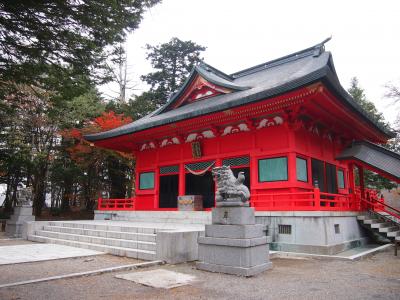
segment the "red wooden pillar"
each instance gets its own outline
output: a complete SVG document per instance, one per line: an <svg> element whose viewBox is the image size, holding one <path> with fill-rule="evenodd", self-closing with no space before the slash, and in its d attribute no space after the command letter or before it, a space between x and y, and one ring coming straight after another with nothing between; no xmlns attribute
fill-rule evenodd
<svg viewBox="0 0 400 300"><path fill-rule="evenodd" d="M258 196L256 195L256 191L255 187L259 180L258 175L258 159L255 157L250 153L250 160L249 164L250 170L250 195L250 203L249 203L251 207L255 207L255 205L254 200L257 199L258 201Z"/></svg>
<svg viewBox="0 0 400 300"><path fill-rule="evenodd" d="M222 166L222 160L221 158L217 158L215 162L215 165L213 166L218 167ZM216 195L217 186L215 183L215 189L214 194ZM216 200L214 196L214 207L216 207Z"/></svg>
<svg viewBox="0 0 400 300"><path fill-rule="evenodd" d="M296 162L296 153L289 153L288 156L288 177L289 182L291 182L293 186L297 183Z"/></svg>
<svg viewBox="0 0 400 300"><path fill-rule="evenodd" d="M360 185L361 197L364 198L365 198L365 189L364 172L364 168L362 166L358 166L359 173Z"/></svg>
<svg viewBox="0 0 400 300"><path fill-rule="evenodd" d="M155 179L154 177L155 183L155 187L154 192L155 190L154 198L154 202L153 207L156 209L160 208L159 207L159 198L160 180L160 174L158 166L155 170Z"/></svg>
<svg viewBox="0 0 400 300"><path fill-rule="evenodd" d="M365 189L364 172L364 168L361 166L357 166L359 171L359 177L360 187L360 191L361 199L365 199ZM360 204L361 209L364 208L366 208L365 205L364 206L362 201Z"/></svg>
<svg viewBox="0 0 400 300"><path fill-rule="evenodd" d="M359 205L360 204L356 202L357 200L355 194L355 187L354 168L354 164L352 163L351 162L348 166L348 185L350 197L349 200L350 201L354 202L350 204L350 207L354 207L358 209L360 208Z"/></svg>
<svg viewBox="0 0 400 300"><path fill-rule="evenodd" d="M180 163L179 166L179 178L178 191L178 195L180 196L184 196L185 194L185 170L184 163Z"/></svg>
<svg viewBox="0 0 400 300"><path fill-rule="evenodd" d="M315 187L314 190L314 209L317 211L319 211L321 207L320 202L320 191L319 187Z"/></svg>

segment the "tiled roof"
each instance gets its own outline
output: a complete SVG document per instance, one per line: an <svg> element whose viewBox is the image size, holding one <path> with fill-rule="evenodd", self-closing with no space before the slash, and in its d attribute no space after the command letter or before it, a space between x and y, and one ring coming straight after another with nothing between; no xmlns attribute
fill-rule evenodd
<svg viewBox="0 0 400 300"><path fill-rule="evenodd" d="M392 176L400 181L400 154L394 152L370 142L363 141L361 142L356 142L350 147L344 150L337 158L339 160L356 160L366 164L372 167Z"/></svg>
<svg viewBox="0 0 400 300"><path fill-rule="evenodd" d="M169 101L162 107L145 117L134 122L112 130L85 136L88 141L96 141L132 133L216 112L262 100L308 85L317 81L322 81L328 84L336 93L344 104L348 106L379 131L390 137L392 133L383 128L368 116L362 109L343 88L340 84L333 63L331 53L324 51L324 42L320 44L269 62L228 75L208 65L204 64L195 67L186 81L180 89L170 97ZM217 96L172 109L174 103L184 91L197 73L214 84L230 88L234 92Z"/></svg>

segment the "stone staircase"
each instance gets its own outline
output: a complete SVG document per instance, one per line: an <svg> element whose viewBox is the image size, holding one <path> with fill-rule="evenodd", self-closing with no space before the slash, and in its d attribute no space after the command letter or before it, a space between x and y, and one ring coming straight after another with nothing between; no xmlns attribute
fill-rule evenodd
<svg viewBox="0 0 400 300"><path fill-rule="evenodd" d="M373 212L371 211L363 215L357 216L357 218L361 223L364 227L372 231L376 234L378 234L382 237L387 239L393 242L397 241L396 242L400 241L400 223L395 220L389 216L378 212Z"/></svg>
<svg viewBox="0 0 400 300"><path fill-rule="evenodd" d="M119 256L123 256L145 260L156 260L156 233L161 229L131 225L111 224L104 224L88 223L76 221L77 222L46 222L41 226L36 227L32 233L28 234L27 239L32 241L46 243L52 243L94 250Z"/></svg>

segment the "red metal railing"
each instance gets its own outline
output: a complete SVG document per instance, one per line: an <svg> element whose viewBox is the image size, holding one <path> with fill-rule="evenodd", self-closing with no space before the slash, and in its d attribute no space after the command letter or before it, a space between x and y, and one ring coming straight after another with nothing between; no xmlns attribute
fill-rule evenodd
<svg viewBox="0 0 400 300"><path fill-rule="evenodd" d="M99 198L98 201L98 210L135 210L135 198L117 199L107 199Z"/></svg>
<svg viewBox="0 0 400 300"><path fill-rule="evenodd" d="M288 193L267 193L253 194L251 197L251 204L256 210L279 211L342 211L357 210L358 207L353 195L344 195L321 192L317 187L311 191Z"/></svg>

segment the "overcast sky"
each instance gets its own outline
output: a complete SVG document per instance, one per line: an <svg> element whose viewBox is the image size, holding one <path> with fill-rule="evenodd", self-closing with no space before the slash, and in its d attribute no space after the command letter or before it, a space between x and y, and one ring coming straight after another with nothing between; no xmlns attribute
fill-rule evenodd
<svg viewBox="0 0 400 300"><path fill-rule="evenodd" d="M366 90L367 98L373 101L388 121L393 122L399 110L383 97L385 91L384 84L391 82L400 86L400 0L372 1L313 1L309 0L295 1L281 0L277 1L255 0L240 1L230 0L164 0L162 4L156 6L146 13L140 28L130 35L127 42L128 56L131 77L135 79L138 85L135 94L139 94L147 87L139 83L138 77L151 71L151 67L145 59L144 45L148 44L155 45L169 41L173 36L185 40L191 40L208 48L203 55L205 62L228 74L249 67L283 56L314 45L332 35L332 40L326 44L326 49L332 52L336 70L343 86L347 89L352 76L359 77L360 85ZM104 92L113 87L101 88Z"/></svg>

